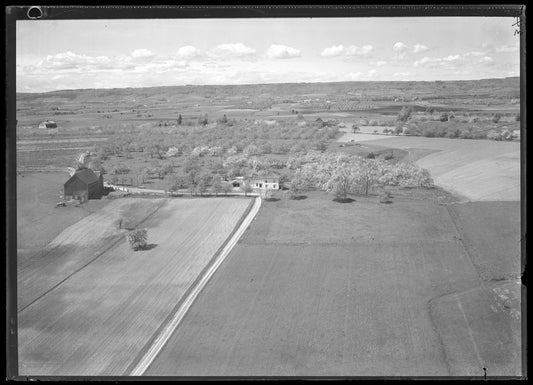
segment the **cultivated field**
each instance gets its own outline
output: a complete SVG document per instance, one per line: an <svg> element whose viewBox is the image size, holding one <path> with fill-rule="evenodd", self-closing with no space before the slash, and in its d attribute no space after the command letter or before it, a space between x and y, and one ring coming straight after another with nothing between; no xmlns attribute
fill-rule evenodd
<svg viewBox="0 0 533 385"><path fill-rule="evenodd" d="M91 200L80 206L72 206L60 208L54 207L59 200L60 191L64 183L68 180L69 176L66 172L48 172L44 173L22 173L17 176L16 184L17 188L17 246L19 255L30 255L43 248L64 229L105 206L110 201L106 200Z"/></svg>
<svg viewBox="0 0 533 385"><path fill-rule="evenodd" d="M478 201L500 201L504 200L515 201L520 200L520 142L501 142L485 140L473 140L417 137L404 136L392 137L379 135L353 134L347 133L338 140L344 142L357 141L361 135L365 145L376 145L401 149L413 153L414 157L408 160L417 160L418 165L429 170L436 184L464 197L469 200ZM371 135L375 140L368 139Z"/></svg>
<svg viewBox="0 0 533 385"><path fill-rule="evenodd" d="M70 245L68 256L74 259L94 248L93 260L78 261L78 267L51 290L25 307L18 315L19 369L21 375L123 375L134 364L189 288L224 243L252 202L247 198L175 199L156 200L127 198L115 201L116 207L109 205L101 217L90 216L62 232L55 240L44 269L52 265L60 267L53 258L66 262L67 257L62 253L56 256L54 251ZM113 223L117 213L125 216L133 212L146 214L153 212L141 225L148 230L148 249L132 252L123 234L114 238L110 248L101 251L109 231L120 232L105 224ZM34 260L30 269L35 272L43 270L38 268L41 260ZM41 273L47 279L55 274L54 268ZM29 279L20 284L24 292ZM133 218L129 223L138 224Z"/></svg>
<svg viewBox="0 0 533 385"><path fill-rule="evenodd" d="M163 200L125 199L112 201L106 204L104 208L84 217L64 230L47 244L30 253L26 252L19 255L17 259L18 283L18 307L19 311L24 309L99 256L119 241L123 240L123 235L127 232L126 228L133 228L140 224L166 202ZM56 210L65 210L63 215L67 216L69 210L77 209L75 207L56 208ZM123 224L119 229L119 222L122 218ZM96 201L103 203L108 200Z"/></svg>
<svg viewBox="0 0 533 385"><path fill-rule="evenodd" d="M458 233L446 206L436 202L453 202L453 198L439 190L395 190L392 205L380 204L377 197L355 197L355 202L343 204L334 202L322 193L307 193L307 199L265 202L257 218L201 294L166 346L149 368L145 375L238 375L413 376L445 376L465 372L453 350L448 349L450 335L436 328L444 322L430 305L435 298L478 288L482 282L461 241L463 234ZM499 365L490 372L520 375L520 335L516 327L504 350L488 341L483 334L486 327L491 327L491 338L499 334L501 326L511 326L501 322L491 325L477 322L470 326L477 339L462 341L462 352L489 357ZM464 323L456 324L458 336L469 332ZM472 375L483 376L482 366L467 371ZM484 314L473 310L469 316L476 320ZM491 303L485 301L481 310L490 310ZM517 257L508 253L499 257L506 259ZM504 356L512 349L514 356Z"/></svg>

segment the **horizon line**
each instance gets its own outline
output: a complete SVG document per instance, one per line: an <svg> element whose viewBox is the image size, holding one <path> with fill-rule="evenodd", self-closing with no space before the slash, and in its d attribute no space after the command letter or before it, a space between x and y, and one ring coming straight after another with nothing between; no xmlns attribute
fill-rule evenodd
<svg viewBox="0 0 533 385"><path fill-rule="evenodd" d="M408 82L412 83L449 82L465 82L491 80L520 79L520 76L510 76L506 77L494 77L490 78L443 80L436 79L434 80L359 80L337 81L332 81L326 82L322 81L312 82L283 82L261 83L226 84L193 84L171 85L155 86L133 87L120 87L98 88L84 88L60 89L48 91L37 91L33 92L29 91L16 91L16 94L44 94L57 92L70 91L108 90L138 89L159 88L188 87L208 87L243 86L254 86L296 84L327 84L350 83L377 83Z"/></svg>

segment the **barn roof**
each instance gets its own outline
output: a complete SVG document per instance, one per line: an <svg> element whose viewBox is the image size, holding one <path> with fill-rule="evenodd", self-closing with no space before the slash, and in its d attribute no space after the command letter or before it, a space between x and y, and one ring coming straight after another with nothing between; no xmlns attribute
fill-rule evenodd
<svg viewBox="0 0 533 385"><path fill-rule="evenodd" d="M71 178L77 177L82 181L87 184L90 184L95 182L99 179L97 175L90 169L84 169L82 170L78 170Z"/></svg>

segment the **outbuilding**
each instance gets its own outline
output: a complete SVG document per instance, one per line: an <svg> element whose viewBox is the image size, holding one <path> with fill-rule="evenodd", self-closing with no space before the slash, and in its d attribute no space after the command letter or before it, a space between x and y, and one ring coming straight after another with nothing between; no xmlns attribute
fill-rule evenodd
<svg viewBox="0 0 533 385"><path fill-rule="evenodd" d="M83 201L90 199L100 199L103 194L104 189L103 186L103 176L100 172L98 176L92 169L81 169L83 170L78 170L64 183L63 196L65 200L76 199Z"/></svg>
<svg viewBox="0 0 533 385"><path fill-rule="evenodd" d="M57 128L57 124L53 121L46 120L46 121L40 123L38 127L40 128L38 129L55 129Z"/></svg>

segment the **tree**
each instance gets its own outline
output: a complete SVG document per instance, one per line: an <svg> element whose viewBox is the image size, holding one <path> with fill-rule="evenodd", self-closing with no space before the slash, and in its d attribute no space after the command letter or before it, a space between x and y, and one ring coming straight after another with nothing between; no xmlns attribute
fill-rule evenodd
<svg viewBox="0 0 533 385"><path fill-rule="evenodd" d="M310 186L310 182L306 175L300 170L297 170L290 182L290 186L289 193L291 198L293 199L301 193L307 190Z"/></svg>
<svg viewBox="0 0 533 385"><path fill-rule="evenodd" d="M241 187L241 189L244 193L246 197L247 195L247 194L252 192L253 190L252 186L248 182L244 182Z"/></svg>
<svg viewBox="0 0 533 385"><path fill-rule="evenodd" d="M394 134L399 135L403 132L403 124L401 122L397 122L396 126L395 124Z"/></svg>
<svg viewBox="0 0 533 385"><path fill-rule="evenodd" d="M226 181L221 183L222 187L222 190L226 196L228 192L232 192L233 190L233 185L229 182Z"/></svg>
<svg viewBox="0 0 533 385"><path fill-rule="evenodd" d="M202 195L207 191L207 187L211 184L212 179L212 175L208 174L201 174L198 179L198 182L196 186L196 190Z"/></svg>
<svg viewBox="0 0 533 385"><path fill-rule="evenodd" d="M215 193L216 196L218 196L218 193L222 192L223 190L222 182L219 177L216 177L213 182L212 185L212 189Z"/></svg>
<svg viewBox="0 0 533 385"><path fill-rule="evenodd" d="M182 124L182 116L180 113L177 120L177 124L180 125Z"/></svg>
<svg viewBox="0 0 533 385"><path fill-rule="evenodd" d="M204 126L208 124L208 116L206 112L204 115L198 118L198 124L200 125L204 125Z"/></svg>
<svg viewBox="0 0 533 385"><path fill-rule="evenodd" d="M355 133L361 130L360 129L356 124L353 124L352 127L352 132Z"/></svg>
<svg viewBox="0 0 533 385"><path fill-rule="evenodd" d="M413 111L413 110L412 106L406 107L405 105L398 114L397 119L397 121L403 122L407 122L410 118Z"/></svg>
<svg viewBox="0 0 533 385"><path fill-rule="evenodd" d="M135 251L140 250L146 247L148 234L146 229L137 229L128 233L126 236L131 248Z"/></svg>
<svg viewBox="0 0 533 385"><path fill-rule="evenodd" d="M330 179L326 182L325 186L326 192L334 194L337 199L346 199L347 195L351 190L352 184L352 180L351 171L347 165L342 165L336 169Z"/></svg>
<svg viewBox="0 0 533 385"><path fill-rule="evenodd" d="M222 118L219 119L219 123L226 124L228 121L226 114L224 114Z"/></svg>

